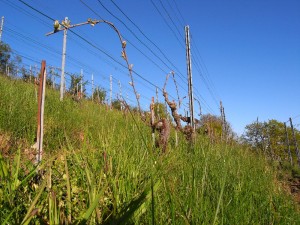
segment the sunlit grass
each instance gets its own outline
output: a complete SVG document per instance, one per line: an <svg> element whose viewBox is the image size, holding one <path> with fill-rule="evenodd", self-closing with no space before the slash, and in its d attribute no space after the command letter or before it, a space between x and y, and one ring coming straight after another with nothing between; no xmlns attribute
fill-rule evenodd
<svg viewBox="0 0 300 225"><path fill-rule="evenodd" d="M66 98L63 102L59 102L59 94L52 90L46 89L44 148L46 152L42 164L36 168L25 152L35 142L37 105L34 86L18 81L10 81L0 76L0 133L10 136L9 150L4 152L1 148L0 161L0 224L7 224L88 224L224 224L300 224L300 216L289 197L284 194L274 181L276 175L263 159L250 153L237 145L213 145L204 137L198 136L195 145L191 146L179 135L179 147L174 146L174 135L172 134L168 153L163 154L157 149L152 148L151 129L137 119L133 120L131 114L125 116L121 112L108 110L104 107L87 101L78 103Z"/></svg>

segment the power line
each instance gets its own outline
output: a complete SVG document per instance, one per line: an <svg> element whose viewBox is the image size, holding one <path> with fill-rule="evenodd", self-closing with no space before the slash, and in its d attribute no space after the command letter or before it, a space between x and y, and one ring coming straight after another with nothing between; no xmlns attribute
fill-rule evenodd
<svg viewBox="0 0 300 225"><path fill-rule="evenodd" d="M172 18L167 10L164 5L162 1L160 0L159 0L161 4L161 5L168 17L175 28L177 30L179 37L182 37L183 36L178 28L174 22Z"/></svg>
<svg viewBox="0 0 300 225"><path fill-rule="evenodd" d="M186 23L179 8L176 1L177 0L173 0L175 7L177 10L179 14L181 19L182 19L183 23L183 24L187 24Z"/></svg>
<svg viewBox="0 0 300 225"><path fill-rule="evenodd" d="M214 85L212 81L209 78L209 74L206 66L197 47L195 42L193 41L193 37L191 34L191 43L193 47L192 51L192 52L195 52L195 54L192 54L195 56L193 62L195 63L197 71L198 71L200 76L204 82L205 85L209 91L211 95L217 106L218 108L218 102L216 96L217 95L215 90L216 90ZM173 0L173 4L175 7L180 17L180 20L179 18L177 15L177 14L173 8L171 2L170 4L169 0L167 2L169 6L174 13L175 16L177 20L181 25L186 23L178 6L176 1L174 0ZM200 67L203 68L204 67L203 71L202 73ZM196 88L196 92L199 94L200 94L198 90ZM195 51L193 51L194 50L195 48Z"/></svg>
<svg viewBox="0 0 300 225"><path fill-rule="evenodd" d="M218 95L215 87L213 82L212 82L210 78L209 73L205 64L195 43L192 37L192 45L194 48L192 49L195 49L195 54L193 55L197 58L196 59L195 63L197 64L199 70L199 74L205 81L206 79L207 87L211 93L212 97L214 98L218 106L218 102L216 99ZM202 70L200 69L201 67L202 69Z"/></svg>
<svg viewBox="0 0 300 225"><path fill-rule="evenodd" d="M157 44L156 44L146 35L145 34L136 23L134 23L124 11L112 0L111 1L120 12L133 24L146 39L155 47L171 65L173 68L179 72L179 70L170 60L163 51L159 48ZM186 80L183 81L186 83ZM170 70L172 69L170 68L169 68ZM180 74L182 75L181 72Z"/></svg>
<svg viewBox="0 0 300 225"><path fill-rule="evenodd" d="M178 42L181 47L185 48L183 44L179 39L180 38L178 38L176 33L166 20L164 16L163 16L161 12L158 8L157 5L152 1L154 0L150 0L152 4L156 10L163 19L165 23L171 31L176 39L177 39Z"/></svg>
<svg viewBox="0 0 300 225"><path fill-rule="evenodd" d="M101 4L101 6L115 18L121 22L129 31L133 33L138 40L145 45L134 33L131 29L129 29L127 25L117 17L102 4L101 1L98 0L99 4ZM102 17L89 6L81 0L82 3L88 8L96 15L101 19L103 19ZM180 85L179 85L182 89L186 91L186 89ZM186 79L185 81L181 76L182 81L186 83ZM131 42L127 40L128 42L134 46ZM161 61L167 66L162 60ZM134 73L136 74L135 70Z"/></svg>
<svg viewBox="0 0 300 225"><path fill-rule="evenodd" d="M125 14L117 4L115 4L113 0L111 0L113 3L126 18L142 33L144 37L157 47L158 46L154 44L142 31L129 17ZM130 30L126 24L117 17L102 4L101 1L98 0L98 1L106 11L110 13L113 17L119 20L125 27L131 31L136 38L135 32L134 34L131 30ZM179 77L186 85L187 83L186 79L184 79L182 74L179 71ZM86 4L85 3L81 1L84 4L92 11L98 16L101 18L97 13ZM182 86L180 83L179 85L185 92L186 90L186 88L182 87ZM177 67L172 64L177 70L178 70ZM169 62L171 61L167 59ZM176 26L175 23L174 26ZM142 41L139 39L138 39L138 40ZM179 30L178 32L180 33ZM160 49L159 50L162 52Z"/></svg>
<svg viewBox="0 0 300 225"><path fill-rule="evenodd" d="M165 63L161 57L160 57L147 45L127 26L124 22L115 15L99 0L98 1L98 3L112 16L125 26L136 39L145 47L158 59L170 70L172 70L177 69L179 74L181 74L176 66L167 59L172 65L175 68L172 68ZM102 19L102 17L92 9L85 3L81 0L81 2L98 16ZM138 49L137 47L124 36L123 36L128 42L129 43L137 49ZM186 83L186 80L181 77L182 81ZM181 87L185 92L186 90L185 88L181 86ZM141 52L143 51L139 50L137 51ZM162 72L166 73L168 72L164 71ZM150 58L146 56L146 58L147 58L149 59ZM145 55L143 52L142 54L145 56ZM153 60L149 60L152 61L153 63ZM128 15L127 18L129 18ZM160 67L159 67L160 69L162 68ZM157 65L156 63L155 65Z"/></svg>
<svg viewBox="0 0 300 225"><path fill-rule="evenodd" d="M174 13L175 17L180 24L181 27L184 27L185 25L185 23L182 23L182 20L181 22L176 12L173 8L172 5L169 0L167 0L167 2L169 6Z"/></svg>
<svg viewBox="0 0 300 225"><path fill-rule="evenodd" d="M70 29L71 33L72 33L80 39L82 40L91 46L99 51L105 55L117 64L121 66L122 67L126 68L124 65L114 58L111 55L104 51L100 48L88 40L77 33L71 30ZM156 85L142 76L138 73L136 71L132 70L133 73L138 77L147 83L156 88L158 86ZM42 11L38 10L26 3L25 5L29 7L35 11L36 12L44 16L53 21L54 19L41 12ZM18 1L22 2L24 5L24 1L20 0ZM159 89L162 91L160 87ZM170 97L172 97L171 94Z"/></svg>
<svg viewBox="0 0 300 225"><path fill-rule="evenodd" d="M173 30L165 19L161 12L160 11L155 3L151 0L151 2L160 15L163 19L167 25L174 35L176 38L177 36L174 30ZM161 0L160 1L160 2L165 11L168 15L172 22L175 27L177 28L177 27L171 17L166 9L163 4ZM200 94L197 89L194 90L198 93L197 94L195 93L198 98L200 97L197 95L201 95ZM177 38L177 39L179 42L181 41ZM180 33L178 29L177 31ZM209 90L209 87L208 88Z"/></svg>

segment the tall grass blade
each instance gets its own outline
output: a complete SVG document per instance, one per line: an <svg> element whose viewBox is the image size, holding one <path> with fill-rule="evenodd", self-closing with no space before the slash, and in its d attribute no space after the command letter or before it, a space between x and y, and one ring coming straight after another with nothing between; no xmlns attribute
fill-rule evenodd
<svg viewBox="0 0 300 225"><path fill-rule="evenodd" d="M40 185L39 190L37 194L32 203L28 209L26 214L21 224L28 224L32 218L33 217L32 214L33 210L35 207L37 203L40 199L39 199L45 188L47 184L47 180L43 180L42 184Z"/></svg>
<svg viewBox="0 0 300 225"><path fill-rule="evenodd" d="M224 176L224 177L221 189L220 196L219 196L217 208L215 213L214 220L213 224L216 224L217 223L218 215L220 208L220 207L222 200L225 187L226 182L227 172L226 172Z"/></svg>

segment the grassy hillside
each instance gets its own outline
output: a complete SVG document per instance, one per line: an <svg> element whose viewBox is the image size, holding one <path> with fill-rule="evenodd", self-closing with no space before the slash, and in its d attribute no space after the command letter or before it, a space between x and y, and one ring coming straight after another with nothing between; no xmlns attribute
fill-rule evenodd
<svg viewBox="0 0 300 225"><path fill-rule="evenodd" d="M59 93L46 89L44 148L46 152L42 164L36 169L31 161L32 157L30 146L34 143L36 132L36 122L37 106L35 86L18 81L10 80L0 76L0 224L157 224L300 224L300 215L289 196L285 194L276 180L276 173L263 159L236 145L213 145L204 137L198 136L195 145L191 147L183 138L179 136L179 147L174 147L174 133L170 140L168 153L162 155L158 149L152 149L151 129L130 114L124 116L121 112L108 110L104 107L85 101L78 103L69 99L59 102Z"/></svg>

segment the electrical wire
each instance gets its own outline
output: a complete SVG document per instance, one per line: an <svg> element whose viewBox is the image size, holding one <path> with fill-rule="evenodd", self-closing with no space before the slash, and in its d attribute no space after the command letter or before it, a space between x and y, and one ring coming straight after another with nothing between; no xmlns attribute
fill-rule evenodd
<svg viewBox="0 0 300 225"><path fill-rule="evenodd" d="M121 66L121 67L125 67L124 65L114 58L109 54L101 49L99 47L92 43L88 40L72 30L69 31L71 32L80 39L82 40L94 48L98 50L109 58L117 64ZM54 20L54 19L41 12L41 11L36 9L30 5L21 0L18 0L21 2L38 13L48 18L49 19ZM153 83L150 81L146 79L138 73L137 72L133 70L132 72L138 77L150 85L156 88L157 86ZM160 91L163 91L160 89L159 87Z"/></svg>
<svg viewBox="0 0 300 225"><path fill-rule="evenodd" d="M153 1L154 0L150 0L152 4L156 10L163 19L165 23L171 31L172 32L174 36L177 40L180 46L184 48L183 49L185 48L181 41L180 40L177 36L176 32L174 30L169 24L166 20L162 13L157 6Z"/></svg>
<svg viewBox="0 0 300 225"><path fill-rule="evenodd" d="M131 22L131 25L132 23L146 39L157 49L170 64L174 69L174 71L178 71L179 72L179 70L170 60L163 51L159 48L157 44L156 44L146 35L145 34L137 24L133 22L125 12L112 0L111 1L120 12ZM183 81L186 83L186 80ZM170 70L172 69L170 68L169 68ZM179 73L180 74L182 75L183 74Z"/></svg>
<svg viewBox="0 0 300 225"><path fill-rule="evenodd" d="M125 26L127 30L129 30L132 35L145 47L158 59L170 70L172 70L177 69L177 71L179 71L176 66L174 66L174 64L171 65L175 67L173 68L172 68L166 64L155 52L138 37L137 36L121 19L116 16L99 0L98 0L99 4L112 16ZM129 39L124 36L123 36L127 41L130 44L136 49L149 60L153 63L166 74L168 72L164 70L156 63L143 53L143 51L139 50ZM82 3L88 8L96 15L101 19L103 19L99 14L84 2L81 0ZM182 78L182 76L179 77L182 79L182 82L186 83L186 80ZM185 91L187 89L182 86L179 86ZM120 8L117 9L121 10ZM125 15L124 11L123 14ZM129 18L128 15L127 18ZM169 62L171 61L169 60L168 60Z"/></svg>

